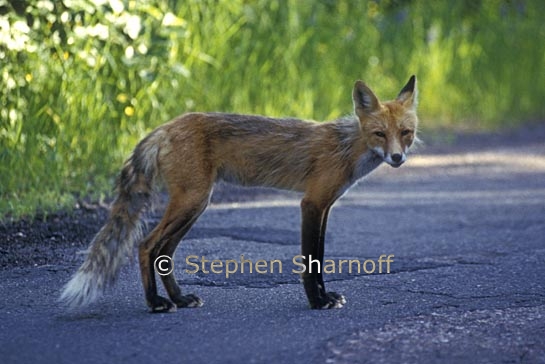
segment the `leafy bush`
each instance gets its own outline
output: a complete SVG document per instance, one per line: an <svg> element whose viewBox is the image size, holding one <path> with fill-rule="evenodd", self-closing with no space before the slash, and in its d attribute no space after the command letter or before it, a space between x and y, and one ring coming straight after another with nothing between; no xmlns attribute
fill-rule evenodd
<svg viewBox="0 0 545 364"><path fill-rule="evenodd" d="M336 1L260 0L250 1L88 0L38 1L0 0L0 59L2 63L0 85L0 215L18 216L73 205L76 198L91 196L96 199L108 194L120 165L137 141L154 127L188 110L217 110L319 119L334 119L351 111L350 90L355 79L365 79L381 97L392 97L413 72L419 75L421 111L424 127L454 127L487 128L545 116L542 100L545 94L545 54L541 40L545 38L545 26L541 19L545 3L540 0L432 2L417 0Z"/></svg>

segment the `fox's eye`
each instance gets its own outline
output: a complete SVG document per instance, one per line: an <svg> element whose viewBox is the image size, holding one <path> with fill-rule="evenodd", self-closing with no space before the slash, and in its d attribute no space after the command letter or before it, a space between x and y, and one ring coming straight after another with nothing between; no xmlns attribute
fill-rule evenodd
<svg viewBox="0 0 545 364"><path fill-rule="evenodd" d="M405 136L410 134L411 132L411 130L407 129L406 129L401 132L401 136Z"/></svg>
<svg viewBox="0 0 545 364"><path fill-rule="evenodd" d="M375 135L381 138L386 138L386 137L385 133L380 131L376 131L375 133L374 131L374 135Z"/></svg>

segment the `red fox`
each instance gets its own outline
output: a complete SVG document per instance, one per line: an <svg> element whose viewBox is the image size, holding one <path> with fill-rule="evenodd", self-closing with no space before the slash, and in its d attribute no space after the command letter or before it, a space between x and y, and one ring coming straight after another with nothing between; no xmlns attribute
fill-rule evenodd
<svg viewBox="0 0 545 364"><path fill-rule="evenodd" d="M396 168L404 164L409 149L416 139L418 119L416 114L417 96L416 76L412 76L394 100L382 103L362 80L355 83L352 94L355 116L330 122L318 123L289 118L276 119L262 116L218 113L191 113L185 114L155 129L138 144L122 168L117 184L117 196L113 203L108 220L92 241L83 264L64 288L60 299L72 307L83 306L95 300L116 278L123 263L137 245L143 286L146 300L151 312L172 312L181 307L200 307L204 302L194 294L183 295L173 273L160 276L170 299L158 295L154 267L155 258L164 255L172 257L178 244L207 206L214 183L219 180L250 186L265 186L304 192L301 203L302 219L302 255L308 265L311 256L323 263L325 234L328 214L333 203L360 179L384 162ZM343 295L326 291L322 273L307 269L301 276L309 304L311 309L340 308L347 302ZM140 215L150 202L154 188L161 179L166 187L170 199L164 215L158 225L141 242Z"/></svg>

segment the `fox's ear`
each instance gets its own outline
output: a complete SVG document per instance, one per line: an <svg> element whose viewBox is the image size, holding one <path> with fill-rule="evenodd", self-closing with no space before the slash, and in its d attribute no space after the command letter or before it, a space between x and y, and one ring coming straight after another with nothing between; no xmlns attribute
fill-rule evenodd
<svg viewBox="0 0 545 364"><path fill-rule="evenodd" d="M416 109L417 103L417 93L418 95L416 76L412 75L407 83L402 89L398 95L396 100L402 103L405 108L412 109Z"/></svg>
<svg viewBox="0 0 545 364"><path fill-rule="evenodd" d="M368 86L362 81L358 80L354 85L353 94L353 99L355 111L356 115L363 117L363 115L367 115L375 111L379 108L379 102L377 98Z"/></svg>

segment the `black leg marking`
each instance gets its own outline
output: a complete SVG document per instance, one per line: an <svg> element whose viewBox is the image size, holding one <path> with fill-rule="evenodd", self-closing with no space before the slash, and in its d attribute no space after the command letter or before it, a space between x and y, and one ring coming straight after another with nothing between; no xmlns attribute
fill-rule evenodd
<svg viewBox="0 0 545 364"><path fill-rule="evenodd" d="M314 259L318 259L320 263L320 267L323 268L325 235L329 210L331 205L324 209L321 209L311 202L303 200L301 205L302 207L302 254L305 258L306 270L302 275L303 283L310 307L316 309L341 308L346 302L344 296L334 292L326 292L322 272L315 269L310 273L310 256Z"/></svg>
<svg viewBox="0 0 545 364"><path fill-rule="evenodd" d="M318 284L320 287L320 292L321 296L326 297L326 301L334 301L333 307L342 307L346 302L346 298L341 294L334 292L327 292L325 288L325 284L323 278L323 266L325 250L325 240L328 218L330 210L332 205L329 205L325 210L323 214L320 234L318 254L318 258L320 262L322 269L318 275Z"/></svg>

